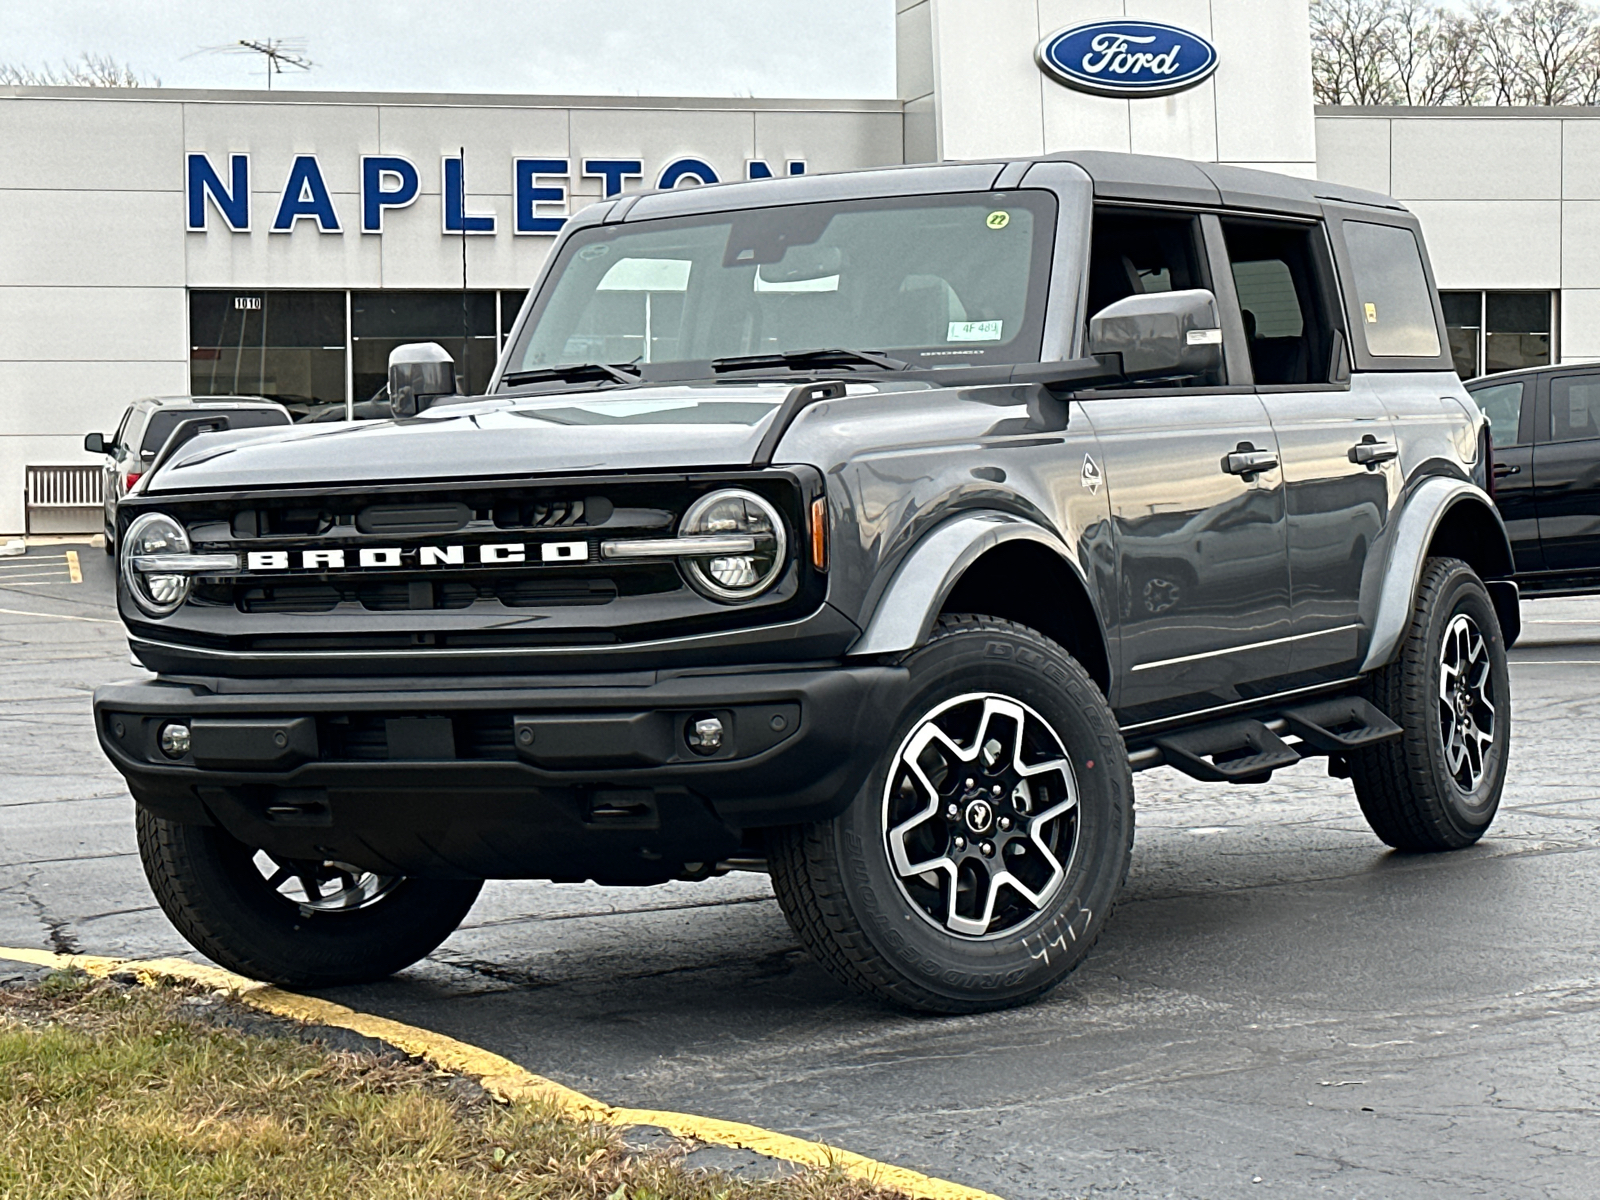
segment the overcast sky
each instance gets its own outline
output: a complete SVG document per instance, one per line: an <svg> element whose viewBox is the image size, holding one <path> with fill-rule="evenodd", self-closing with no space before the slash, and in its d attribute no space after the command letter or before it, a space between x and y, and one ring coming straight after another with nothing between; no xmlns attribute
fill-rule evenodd
<svg viewBox="0 0 1600 1200"><path fill-rule="evenodd" d="M288 72L274 78L273 89L430 91L549 94L700 95L799 98L869 98L894 96L893 1L883 0L323 0L0 0L0 61L24 67L53 66L86 53L111 56L173 88L244 88L265 86L261 60L255 55L195 52L245 39L297 39L315 65L309 73Z"/></svg>

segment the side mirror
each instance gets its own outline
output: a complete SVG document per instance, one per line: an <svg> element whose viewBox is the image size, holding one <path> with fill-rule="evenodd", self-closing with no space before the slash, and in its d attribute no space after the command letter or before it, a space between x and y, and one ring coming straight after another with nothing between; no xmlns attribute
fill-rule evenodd
<svg viewBox="0 0 1600 1200"><path fill-rule="evenodd" d="M456 394L455 364L450 355L437 343L413 343L397 347L388 358L388 391L391 410L396 417L414 416L425 410L441 396Z"/></svg>
<svg viewBox="0 0 1600 1200"><path fill-rule="evenodd" d="M1209 290L1195 289L1129 296L1108 306L1089 319L1089 347L1091 355L1120 354L1124 377L1201 376L1220 371L1223 361L1222 333L1216 299Z"/></svg>
<svg viewBox="0 0 1600 1200"><path fill-rule="evenodd" d="M110 452L101 433L88 433L84 439L83 446L86 451L93 454L104 454Z"/></svg>

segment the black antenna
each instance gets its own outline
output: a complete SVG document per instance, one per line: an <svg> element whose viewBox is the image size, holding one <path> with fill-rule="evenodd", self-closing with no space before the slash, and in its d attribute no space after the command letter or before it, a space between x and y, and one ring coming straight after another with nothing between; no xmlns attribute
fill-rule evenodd
<svg viewBox="0 0 1600 1200"><path fill-rule="evenodd" d="M252 40L242 39L236 42L217 46L205 47L183 57L192 57L198 54L221 53L254 53L262 55L265 60L267 89L271 91L273 75L282 73L286 68L309 71L314 64L305 54L304 40L299 38L289 39L268 38L263 40Z"/></svg>
<svg viewBox="0 0 1600 1200"><path fill-rule="evenodd" d="M461 224L462 309L464 393L472 393L470 359L471 354L469 312L466 201L466 163L464 145L459 148L460 162L460 177L458 214Z"/></svg>

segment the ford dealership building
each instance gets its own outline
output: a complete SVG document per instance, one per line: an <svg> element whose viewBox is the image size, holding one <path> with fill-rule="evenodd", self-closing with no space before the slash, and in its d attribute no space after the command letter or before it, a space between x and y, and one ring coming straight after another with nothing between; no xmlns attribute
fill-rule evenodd
<svg viewBox="0 0 1600 1200"><path fill-rule="evenodd" d="M1258 166L1392 193L1419 215L1428 236L1458 367L1465 376L1544 361L1600 359L1600 109L1319 109L1313 106L1305 0L897 0L898 100L798 101L0 88L0 445L0 532L99 527L98 513L37 466L99 466L81 447L84 432L110 432L128 400L158 394L241 394L277 397L298 413L355 405L382 386L389 349L406 341L437 340L454 354L470 385L479 388L565 214L616 192L931 160L1034 155L1073 147L1126 150Z"/></svg>

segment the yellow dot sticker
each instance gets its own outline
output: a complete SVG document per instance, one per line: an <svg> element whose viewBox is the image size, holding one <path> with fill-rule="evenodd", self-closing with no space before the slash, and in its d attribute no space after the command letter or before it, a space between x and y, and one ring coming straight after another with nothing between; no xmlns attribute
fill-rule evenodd
<svg viewBox="0 0 1600 1200"><path fill-rule="evenodd" d="M993 230L1003 229L1009 224L1010 214L1004 210L991 212L986 219L986 226Z"/></svg>

